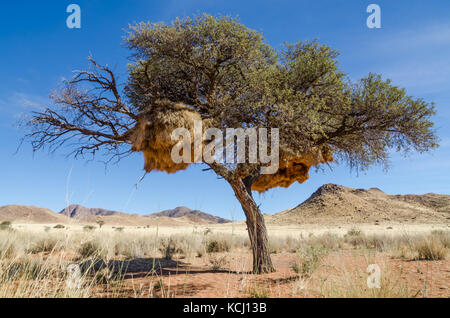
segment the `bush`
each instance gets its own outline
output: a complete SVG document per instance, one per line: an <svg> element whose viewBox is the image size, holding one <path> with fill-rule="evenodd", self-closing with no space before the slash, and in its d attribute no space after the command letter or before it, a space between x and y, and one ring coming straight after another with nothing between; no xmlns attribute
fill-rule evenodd
<svg viewBox="0 0 450 318"><path fill-rule="evenodd" d="M162 240L160 245L159 250L164 258L168 260L171 260L175 254L176 253L182 252L182 251L177 245L175 241L171 238L163 240Z"/></svg>
<svg viewBox="0 0 450 318"><path fill-rule="evenodd" d="M89 225L85 225L83 228L83 230L87 232L92 231L95 229L95 226Z"/></svg>
<svg viewBox="0 0 450 318"><path fill-rule="evenodd" d="M93 241L89 241L84 243L83 243L78 250L78 252L82 258L88 258L92 257L97 258L102 258L103 254L103 251L99 244Z"/></svg>
<svg viewBox="0 0 450 318"><path fill-rule="evenodd" d="M65 226L61 224L58 224L54 226L54 229L64 229L65 227Z"/></svg>
<svg viewBox="0 0 450 318"><path fill-rule="evenodd" d="M8 221L4 221L0 223L0 230L12 230L11 224L12 223Z"/></svg>
<svg viewBox="0 0 450 318"><path fill-rule="evenodd" d="M326 249L322 247L309 246L303 251L299 253L300 262L295 262L291 264L291 268L298 274L306 275L307 276L311 276L313 272L317 270L327 253Z"/></svg>
<svg viewBox="0 0 450 318"><path fill-rule="evenodd" d="M208 242L207 245L206 249L207 253L227 252L230 250L230 246L228 242L224 240L212 240Z"/></svg>
<svg viewBox="0 0 450 318"><path fill-rule="evenodd" d="M262 288L255 286L248 288L249 299L250 298L269 298L269 293L267 289L266 288Z"/></svg>
<svg viewBox="0 0 450 318"><path fill-rule="evenodd" d="M415 244L415 248L418 254L418 260L442 260L446 258L447 253L447 249L438 238L432 237L428 239L424 239L420 241Z"/></svg>
<svg viewBox="0 0 450 318"><path fill-rule="evenodd" d="M351 229L347 232L348 237L349 236L360 236L362 235L362 231L356 228L353 228Z"/></svg>
<svg viewBox="0 0 450 318"><path fill-rule="evenodd" d="M212 269L215 270L219 270L223 269L227 264L228 266L228 262L225 255L221 257L211 256L209 257L209 261L212 266Z"/></svg>
<svg viewBox="0 0 450 318"><path fill-rule="evenodd" d="M35 254L45 252L49 253L54 251L57 250L57 246L58 242L56 239L50 238L44 238L46 239L42 239L35 243L34 244L28 251L30 253Z"/></svg>

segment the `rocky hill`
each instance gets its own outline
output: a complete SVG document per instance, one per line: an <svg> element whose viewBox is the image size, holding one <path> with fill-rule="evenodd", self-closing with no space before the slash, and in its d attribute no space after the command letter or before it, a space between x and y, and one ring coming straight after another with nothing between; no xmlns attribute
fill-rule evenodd
<svg viewBox="0 0 450 318"><path fill-rule="evenodd" d="M450 224L450 195L435 194L431 193L422 195L390 195L377 188L363 189L350 188L333 184L327 184L322 186L306 200L295 208L281 212L272 216L267 216L267 221L271 223L280 224L312 223L331 224L392 222L405 223L433 223Z"/></svg>
<svg viewBox="0 0 450 318"><path fill-rule="evenodd" d="M60 214L67 216L71 218L80 219L80 220L87 219L97 216L123 216L128 214L120 212L98 208L87 208L83 206L74 204L67 207L60 212Z"/></svg>
<svg viewBox="0 0 450 318"><path fill-rule="evenodd" d="M174 218L186 218L191 220L194 222L198 222L217 223L221 224L230 222L232 221L222 218L197 210L193 210L186 207L178 207L171 210L166 210L158 213L154 213L146 216L148 217L163 216Z"/></svg>
<svg viewBox="0 0 450 318"><path fill-rule="evenodd" d="M67 216L58 214L48 209L31 206L15 205L9 205L0 207L0 222L4 221L8 221L16 223L29 223L44 224L61 223L65 223L70 220Z"/></svg>

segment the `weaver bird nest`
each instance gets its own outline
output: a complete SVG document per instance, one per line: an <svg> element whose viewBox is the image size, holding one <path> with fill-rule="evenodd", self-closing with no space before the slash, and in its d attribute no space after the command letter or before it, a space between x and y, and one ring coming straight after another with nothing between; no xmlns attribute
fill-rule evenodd
<svg viewBox="0 0 450 318"><path fill-rule="evenodd" d="M172 149L178 142L178 140L172 140L171 135L172 131L177 128L186 128L193 137L194 133L194 121L202 121L203 128L208 128L211 121L203 119L199 113L185 105L181 104L172 104L168 102L160 102L153 106L150 110L139 115L139 121L133 129L133 133L130 139L132 146L132 151L143 152L145 161L145 169L148 173L153 170L162 171L169 173L173 173L185 169L191 164L186 162L176 163L172 160L171 153ZM280 148L279 169L275 174L270 174L262 175L252 184L252 189L259 192L263 192L275 187L288 187L295 182L304 183L309 177L309 169L313 166L334 161L330 150L316 149L307 154L301 155L292 155ZM193 140L191 140L191 154L194 154L193 147ZM195 158L191 158L191 162L196 162Z"/></svg>

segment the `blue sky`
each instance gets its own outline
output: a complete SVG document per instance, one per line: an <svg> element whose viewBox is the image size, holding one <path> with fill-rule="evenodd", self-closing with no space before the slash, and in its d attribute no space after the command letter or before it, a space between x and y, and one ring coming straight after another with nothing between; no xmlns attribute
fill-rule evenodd
<svg viewBox="0 0 450 318"><path fill-rule="evenodd" d="M115 165L106 166L98 161L87 162L66 157L64 151L51 154L42 151L33 155L29 145L25 144L18 153L14 154L23 133L15 124L20 116L48 104L48 94L58 86L62 78L70 78L73 70L87 67L87 56L91 53L101 63L111 65L125 81L128 51L122 45L122 38L129 23L144 21L169 22L177 17L201 13L238 15L244 24L263 33L267 41L277 48L283 43L316 38L341 52L340 66L354 81L370 72L380 73L395 84L406 88L409 94L436 103L438 112L434 119L442 145L438 150L422 155L414 154L406 158L393 153L391 169L386 173L378 166L357 175L344 165L311 172L309 180L303 184L296 184L288 189L274 189L255 197L264 213L274 213L296 206L309 196L316 188L325 183L335 183L358 188L378 187L388 193L450 193L450 61L450 2L443 0L424 1L412 0L381 1L377 0L257 1L206 1L152 1L48 0L44 1L5 1L0 12L0 73L1 77L0 92L0 205L19 204L40 206L59 211L68 203L78 203L90 207L100 207L134 213L150 213L183 205L228 218L243 219L243 213L229 186L210 172L201 172L201 166L194 166L176 174L150 173L136 189L135 184L143 174L143 157L137 153ZM66 28L66 7L73 2L81 6L82 13L82 28L78 30ZM382 29L368 29L366 25L366 7L374 2L381 7Z"/></svg>

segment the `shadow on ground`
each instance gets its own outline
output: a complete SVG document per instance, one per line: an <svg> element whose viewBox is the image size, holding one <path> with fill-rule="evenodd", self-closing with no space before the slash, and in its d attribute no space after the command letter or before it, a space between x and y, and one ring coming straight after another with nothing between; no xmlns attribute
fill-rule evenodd
<svg viewBox="0 0 450 318"><path fill-rule="evenodd" d="M125 275L125 277L130 276L137 278L155 274L159 276L164 276L180 274L216 273L243 274L242 272L238 272L227 270L216 270L195 268L189 263L161 258L134 258L136 259L122 260L112 260L108 261L95 259L86 260L80 263L80 268L83 273L93 274L107 268L112 272L118 274Z"/></svg>

